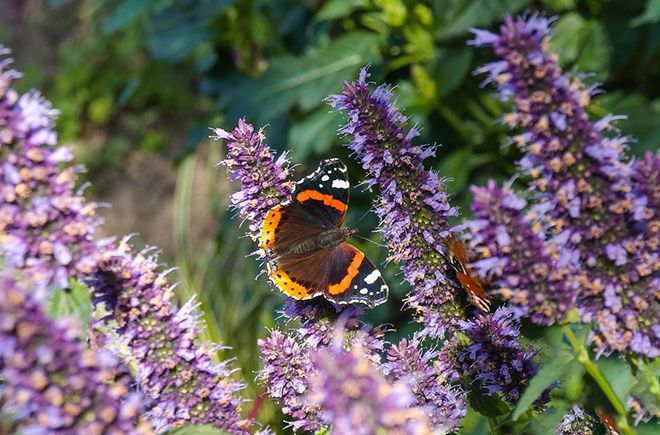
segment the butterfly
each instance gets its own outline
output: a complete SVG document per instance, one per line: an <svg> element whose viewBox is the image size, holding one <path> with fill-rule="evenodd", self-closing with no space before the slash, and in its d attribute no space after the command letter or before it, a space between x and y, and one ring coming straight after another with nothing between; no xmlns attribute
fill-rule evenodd
<svg viewBox="0 0 660 435"><path fill-rule="evenodd" d="M459 239L451 235L444 240L444 244L447 250L447 254L445 258L454 271L456 278L466 291L468 301L482 311L485 312L490 312L490 301L486 294L480 281L474 271L466 266L469 263L467 251L464 244Z"/></svg>
<svg viewBox="0 0 660 435"><path fill-rule="evenodd" d="M282 292L295 299L309 299L322 295L327 299L338 304L361 303L373 308L387 300L389 289L379 271L363 252L347 242L357 231L342 225L348 209L349 191L348 169L339 159L328 159L321 162L315 171L297 182L290 200L269 210L262 225L259 237L259 244L266 257L269 278Z"/></svg>

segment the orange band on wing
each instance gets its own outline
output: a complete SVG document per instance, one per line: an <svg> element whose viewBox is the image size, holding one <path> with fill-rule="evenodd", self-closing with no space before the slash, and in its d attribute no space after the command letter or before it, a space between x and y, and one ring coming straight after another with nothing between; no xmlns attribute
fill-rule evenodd
<svg viewBox="0 0 660 435"><path fill-rule="evenodd" d="M327 206L334 208L341 213L345 213L347 209L347 205L340 201L335 199L332 195L326 194L313 190L306 190L299 193L296 197L297 201L304 202L311 199L321 201Z"/></svg>
<svg viewBox="0 0 660 435"><path fill-rule="evenodd" d="M294 282L289 276L289 275L280 268L278 270L274 270L269 266L269 274L272 280L282 292L295 299L307 299L313 296L310 290L301 285Z"/></svg>
<svg viewBox="0 0 660 435"><path fill-rule="evenodd" d="M270 210L267 215L263 223L260 235L260 246L264 251L268 248L273 248L275 241L275 231L279 224L282 217L281 206L278 205Z"/></svg>
<svg viewBox="0 0 660 435"><path fill-rule="evenodd" d="M356 249L355 254L348 268L347 274L338 284L330 285L328 291L330 295L336 295L342 293L348 289L353 279L357 276L359 272L359 268L364 258L364 254L360 251Z"/></svg>

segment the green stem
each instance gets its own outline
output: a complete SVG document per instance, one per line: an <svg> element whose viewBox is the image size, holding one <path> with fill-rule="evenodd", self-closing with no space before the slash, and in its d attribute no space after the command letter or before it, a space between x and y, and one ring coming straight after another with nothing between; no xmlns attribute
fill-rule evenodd
<svg viewBox="0 0 660 435"><path fill-rule="evenodd" d="M491 434L492 435L499 435L498 425L497 421L495 417L488 417L487 419L489 426Z"/></svg>
<svg viewBox="0 0 660 435"><path fill-rule="evenodd" d="M627 435L634 435L635 433L628 423L626 414L627 414L625 407L619 399L609 383L605 378L596 365L590 358L587 350L581 342L577 338L571 329L569 325L564 325L562 328L573 349L577 352L577 360L584 366L586 370L599 386L602 391L608 399L620 417L617 421L620 430Z"/></svg>

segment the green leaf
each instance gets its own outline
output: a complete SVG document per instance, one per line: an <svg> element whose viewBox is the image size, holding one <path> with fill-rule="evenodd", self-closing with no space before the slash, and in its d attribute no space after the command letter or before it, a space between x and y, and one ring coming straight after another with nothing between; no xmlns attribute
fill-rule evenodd
<svg viewBox="0 0 660 435"><path fill-rule="evenodd" d="M150 7L154 5L154 0L124 0L121 4L114 9L104 22L101 28L104 34L111 34L126 27L146 14Z"/></svg>
<svg viewBox="0 0 660 435"><path fill-rule="evenodd" d="M333 20L349 16L352 12L361 7L366 6L367 2L366 0L330 0L325 2L318 12L314 15L313 22L318 22L328 20Z"/></svg>
<svg viewBox="0 0 660 435"><path fill-rule="evenodd" d="M459 48L450 48L438 50L436 57L438 59L434 69L435 75L435 80L439 96L445 96L449 94L459 87L468 75L471 69L471 64L474 50L467 47L461 47Z"/></svg>
<svg viewBox="0 0 660 435"><path fill-rule="evenodd" d="M469 397L470 406L482 415L489 417L495 417L508 414L511 410L504 402L498 394L486 395L484 390L477 386L473 386L470 392Z"/></svg>
<svg viewBox="0 0 660 435"><path fill-rule="evenodd" d="M185 425L173 431L168 432L169 434L174 435L229 435L229 433L221 429L216 428L209 424L205 425Z"/></svg>
<svg viewBox="0 0 660 435"><path fill-rule="evenodd" d="M612 357L608 358L602 358L596 361L595 362L599 369L614 391L616 395L623 404L627 403L627 399L634 382L630 366L621 358L617 357Z"/></svg>
<svg viewBox="0 0 660 435"><path fill-rule="evenodd" d="M435 5L435 16L438 17L438 26L439 30L437 36L441 39L446 39L467 33L470 28L475 27L485 27L495 22L499 21L504 17L508 15L514 14L531 2L531 0L436 0Z"/></svg>
<svg viewBox="0 0 660 435"><path fill-rule="evenodd" d="M90 290L87 286L77 281L72 279L70 285L70 289L56 289L48 303L46 310L49 315L55 318L72 318L81 326L81 331L85 331L88 329L92 311L92 306Z"/></svg>
<svg viewBox="0 0 660 435"><path fill-rule="evenodd" d="M551 37L552 47L560 56L560 64L563 66L574 62L577 58L579 50L579 39L577 36L584 25L585 21L578 13L573 12L563 15L557 22L554 27Z"/></svg>
<svg viewBox="0 0 660 435"><path fill-rule="evenodd" d="M638 26L644 24L651 23L655 23L660 21L660 0L647 0L645 9L644 13L632 20L631 23L634 26Z"/></svg>
<svg viewBox="0 0 660 435"><path fill-rule="evenodd" d="M553 48L560 56L560 64L564 66L576 64L580 70L599 73L603 75L607 75L610 59L610 48L603 25L597 20L586 20L577 13L567 13L557 23L551 37Z"/></svg>
<svg viewBox="0 0 660 435"><path fill-rule="evenodd" d="M537 373L531 380L517 404L511 417L513 421L517 421L532 405L537 398L554 382L558 380L571 370L578 364L572 355L565 354L558 357L549 363L542 366Z"/></svg>
<svg viewBox="0 0 660 435"><path fill-rule="evenodd" d="M303 120L298 122L290 129L288 142L291 149L294 161L305 161L311 154L320 154L325 152L330 148L337 138L337 132L341 124L343 118L337 111L331 111L328 106L321 106L319 109Z"/></svg>
<svg viewBox="0 0 660 435"><path fill-rule="evenodd" d="M310 110L319 106L325 97L340 90L342 81L355 79L360 68L375 59L377 55L375 48L379 40L378 35L366 32L352 32L339 38L328 45L309 52L301 57L284 57L274 59L267 71L255 79L246 77L237 84L226 83L226 91L222 94L224 98L223 102L229 113L229 119L247 115L257 118L260 122L269 121L296 105L304 110Z"/></svg>

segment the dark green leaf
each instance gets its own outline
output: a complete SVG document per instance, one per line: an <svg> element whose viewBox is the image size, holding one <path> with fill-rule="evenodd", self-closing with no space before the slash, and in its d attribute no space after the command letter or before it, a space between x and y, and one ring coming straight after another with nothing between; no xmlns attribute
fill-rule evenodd
<svg viewBox="0 0 660 435"><path fill-rule="evenodd" d="M56 289L53 294L47 306L46 310L49 315L55 318L73 318L80 326L82 331L87 331L92 311L92 305L90 293L90 289L85 285L75 280L71 280L70 289Z"/></svg>
<svg viewBox="0 0 660 435"><path fill-rule="evenodd" d="M337 138L337 131L343 119L341 115L335 111L330 110L330 107L324 105L305 119L293 125L289 133L289 145L292 151L294 161L305 161L307 157L313 154L320 154L328 150Z"/></svg>
<svg viewBox="0 0 660 435"><path fill-rule="evenodd" d="M487 417L495 417L508 414L510 409L503 401L498 394L488 395L485 394L484 390L477 386L475 386L470 390L469 398L470 406L479 413Z"/></svg>
<svg viewBox="0 0 660 435"><path fill-rule="evenodd" d="M471 69L471 66L473 50L467 47L451 48L438 50L437 57L438 60L435 66L435 80L439 96L444 96L449 94L459 87L468 75Z"/></svg>
<svg viewBox="0 0 660 435"><path fill-rule="evenodd" d="M435 8L439 23L439 30L438 35L441 39L445 39L467 33L471 27L486 27L508 15L514 14L530 3L530 0L463 0L459 1L451 0L437 0L435 3Z"/></svg>
<svg viewBox="0 0 660 435"><path fill-rule="evenodd" d="M560 65L565 66L576 65L580 70L599 73L603 76L607 75L610 58L610 50L608 40L602 24L595 20L586 20L577 13L567 13L557 23L551 38L553 48L560 56Z"/></svg>
<svg viewBox="0 0 660 435"><path fill-rule="evenodd" d="M133 23L135 21L145 15L148 10L153 6L155 0L124 0L120 5L116 7L110 15L106 19L102 26L102 31L106 34L110 34L122 29Z"/></svg>
<svg viewBox="0 0 660 435"><path fill-rule="evenodd" d="M321 8L314 17L314 21L318 22L326 20L334 20L348 16L355 10L366 5L368 1L364 0L330 0L325 2Z"/></svg>
<svg viewBox="0 0 660 435"><path fill-rule="evenodd" d="M307 111L319 106L327 95L340 90L342 81L355 79L360 68L375 58L376 54L375 48L379 39L377 35L365 32L352 32L334 41L330 44L307 53L301 57L274 58L268 70L256 79L247 78L234 85L228 85L223 96L223 103L228 108L230 118L236 118L247 115L255 117L262 122L266 122L296 105Z"/></svg>
<svg viewBox="0 0 660 435"><path fill-rule="evenodd" d="M517 421L521 415L525 413L530 408L534 402L552 383L557 381L578 364L572 355L565 354L558 357L552 361L542 366L537 373L531 380L517 404L511 417L513 421Z"/></svg>
<svg viewBox="0 0 660 435"><path fill-rule="evenodd" d="M638 26L644 24L650 23L654 23L660 21L660 0L647 0L645 9L644 13L634 19L631 23L634 26Z"/></svg>

